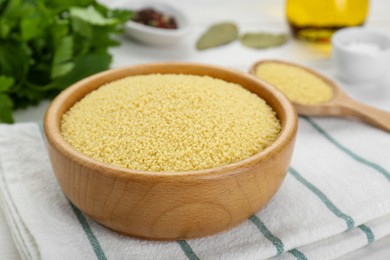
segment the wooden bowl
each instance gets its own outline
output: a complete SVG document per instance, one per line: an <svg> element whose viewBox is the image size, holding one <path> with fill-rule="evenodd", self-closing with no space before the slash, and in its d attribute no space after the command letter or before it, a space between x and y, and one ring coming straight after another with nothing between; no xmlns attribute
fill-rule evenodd
<svg viewBox="0 0 390 260"><path fill-rule="evenodd" d="M292 154L297 128L297 115L291 103L278 91L266 83L252 76L237 71L209 65L182 63L162 63L133 66L103 72L87 78L74 84L57 96L48 109L44 121L44 128L47 139L50 158L56 177L63 191L70 201L88 216L110 229L126 234L143 238L167 240L194 238L210 235L234 227L257 211L267 203L279 188L287 172ZM240 84L245 88L263 98L276 112L282 126L280 135L273 144L261 152L249 158L235 163L212 169L184 172L146 172L119 167L94 160L76 151L63 138L60 131L60 121L65 112L88 93L109 82L131 75L151 74L152 73L163 73L205 75Z"/></svg>

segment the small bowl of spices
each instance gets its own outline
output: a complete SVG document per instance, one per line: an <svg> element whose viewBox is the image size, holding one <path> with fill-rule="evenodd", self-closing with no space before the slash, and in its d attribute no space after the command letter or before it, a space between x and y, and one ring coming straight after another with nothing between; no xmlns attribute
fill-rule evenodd
<svg viewBox="0 0 390 260"><path fill-rule="evenodd" d="M174 44L182 40L189 32L189 22L185 14L179 10L171 6L161 3L144 1L137 3L132 3L126 8L131 8L135 12L133 17L125 25L125 33L130 37L138 41L152 45L169 45Z"/></svg>
<svg viewBox="0 0 390 260"><path fill-rule="evenodd" d="M64 90L52 103L46 113L44 126L50 158L57 180L68 199L82 211L100 224L124 234L151 239L174 240L207 236L234 227L265 206L279 188L285 177L292 155L297 128L297 116L291 104L284 95L265 82L244 73L216 66L187 63L161 63L132 66L103 72L85 79Z"/></svg>
<svg viewBox="0 0 390 260"><path fill-rule="evenodd" d="M332 57L335 68L339 77L343 80L350 83L363 83L378 80L383 76L390 66L390 38L385 34L376 31L361 27L352 27L340 30L335 33L331 39L333 50Z"/></svg>

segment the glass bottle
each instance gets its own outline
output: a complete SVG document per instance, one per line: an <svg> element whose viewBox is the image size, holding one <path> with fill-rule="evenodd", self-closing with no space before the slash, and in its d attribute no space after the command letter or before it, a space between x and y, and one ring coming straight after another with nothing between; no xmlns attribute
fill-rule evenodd
<svg viewBox="0 0 390 260"><path fill-rule="evenodd" d="M333 33L338 29L349 26L359 26L364 24L369 6L368 0L286 0L286 14L289 25L293 34L296 38L312 42L329 42L330 39Z"/></svg>

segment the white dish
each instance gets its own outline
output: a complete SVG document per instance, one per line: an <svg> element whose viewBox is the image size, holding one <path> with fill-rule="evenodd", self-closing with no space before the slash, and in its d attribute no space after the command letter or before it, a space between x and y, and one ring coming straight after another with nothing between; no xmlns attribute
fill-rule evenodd
<svg viewBox="0 0 390 260"><path fill-rule="evenodd" d="M345 81L352 83L362 83L380 79L383 76L390 65L390 39L387 35L361 27L352 27L339 30L332 36L332 54L333 62L339 77Z"/></svg>
<svg viewBox="0 0 390 260"><path fill-rule="evenodd" d="M174 44L182 40L189 32L190 27L189 22L185 14L172 6L157 2L145 1L140 2L131 2L127 3L122 7L128 8L135 11L135 12L145 8L152 8L158 11L173 17L176 20L178 27L177 29L162 29L154 27L141 24L130 20L125 25L125 34L130 37L144 43L151 45L167 45Z"/></svg>

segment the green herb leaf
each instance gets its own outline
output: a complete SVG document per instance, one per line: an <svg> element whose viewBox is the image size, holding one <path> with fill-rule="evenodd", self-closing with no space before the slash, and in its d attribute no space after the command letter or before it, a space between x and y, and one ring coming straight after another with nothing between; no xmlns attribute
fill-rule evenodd
<svg viewBox="0 0 390 260"><path fill-rule="evenodd" d="M9 34L12 28L10 23L5 19L0 19L0 38L4 38L8 37Z"/></svg>
<svg viewBox="0 0 390 260"><path fill-rule="evenodd" d="M202 50L210 48L218 47L219 46L224 45L236 40L238 37L238 28L234 23L228 22L224 22L226 23L220 23L213 25L201 36L197 42L196 46L198 50Z"/></svg>
<svg viewBox="0 0 390 260"><path fill-rule="evenodd" d="M64 89L68 87L75 82L95 73L99 72L108 68L112 60L111 56L107 53L95 53L93 54L88 54L84 56L78 57L75 61L73 69L64 77L55 82L58 89Z"/></svg>
<svg viewBox="0 0 390 260"><path fill-rule="evenodd" d="M10 89L10 87L14 84L14 80L13 78L2 75L0 75L0 92L5 92Z"/></svg>
<svg viewBox="0 0 390 260"><path fill-rule="evenodd" d="M42 28L42 18L38 16L34 16L36 17L29 17L23 18L20 25L21 35L22 40L27 41L34 38L38 37L43 33Z"/></svg>
<svg viewBox="0 0 390 260"><path fill-rule="evenodd" d="M10 123L8 124L14 123L14 122L12 114L12 108L8 107L0 107L0 122L5 123Z"/></svg>
<svg viewBox="0 0 390 260"><path fill-rule="evenodd" d="M65 88L77 81L94 73L108 69L112 59L107 48L120 44L112 36L121 32L124 24L131 16L133 12L126 10L111 10L94 0L0 0L0 122L12 122L12 109L23 107L36 104L43 99L52 98Z"/></svg>
<svg viewBox="0 0 390 260"><path fill-rule="evenodd" d="M73 62L68 62L73 56L73 37L69 36L62 38L57 46L54 54L53 65L51 73L51 78L53 79L62 76L66 74L72 70L74 65Z"/></svg>
<svg viewBox="0 0 390 260"><path fill-rule="evenodd" d="M20 43L12 41L8 41L2 42L0 40L0 74L14 78L17 81L21 80L25 78L27 74L30 61L29 55L28 53L28 49L24 43Z"/></svg>
<svg viewBox="0 0 390 260"><path fill-rule="evenodd" d="M13 102L12 101L8 96L9 95L4 94L0 94L0 108L11 107L13 106Z"/></svg>
<svg viewBox="0 0 390 260"><path fill-rule="evenodd" d="M4 4L6 0L0 0L0 10L1 12L1 8Z"/></svg>
<svg viewBox="0 0 390 260"><path fill-rule="evenodd" d="M98 12L93 8L85 8L73 7L70 9L70 13L71 17L74 17L79 19L90 24L95 25L102 26L107 25L111 25L119 22L118 20L110 18L107 18L103 17L103 15Z"/></svg>
<svg viewBox="0 0 390 260"><path fill-rule="evenodd" d="M117 19L122 23L126 22L132 18L134 14L134 12L130 10L114 9L112 11L110 16Z"/></svg>
<svg viewBox="0 0 390 260"><path fill-rule="evenodd" d="M53 64L56 64L61 63L67 61L72 58L73 54L73 38L72 36L68 36L63 38L62 38L59 43L56 47L54 55Z"/></svg>
<svg viewBox="0 0 390 260"><path fill-rule="evenodd" d="M51 78L54 79L67 74L68 73L74 68L74 63L72 62L65 62L67 63L58 64L52 67L52 69Z"/></svg>
<svg viewBox="0 0 390 260"><path fill-rule="evenodd" d="M0 92L0 122L9 123L13 123L12 111L13 103L11 99L8 95L2 94Z"/></svg>
<svg viewBox="0 0 390 260"><path fill-rule="evenodd" d="M65 0L67 1L61 0L51 0L46 4L48 4L50 8L60 10L60 12L64 10L67 10L72 7L87 7L91 5L97 5L96 1L94 0Z"/></svg>
<svg viewBox="0 0 390 260"><path fill-rule="evenodd" d="M84 20L77 17L71 17L72 27L72 28L74 31L76 33L82 36L87 38L91 38L92 36L92 28L91 24L90 24Z"/></svg>
<svg viewBox="0 0 390 260"><path fill-rule="evenodd" d="M69 33L70 28L70 24L69 20L67 20L59 19L57 16L53 23L51 26L51 33L53 36L53 41L56 42L60 40L64 37L66 37Z"/></svg>
<svg viewBox="0 0 390 260"><path fill-rule="evenodd" d="M250 48L261 49L274 47L279 46L285 44L288 40L288 36L285 34L277 34L265 33L259 32L261 33L247 33L243 35L240 39L241 44L245 46Z"/></svg>

